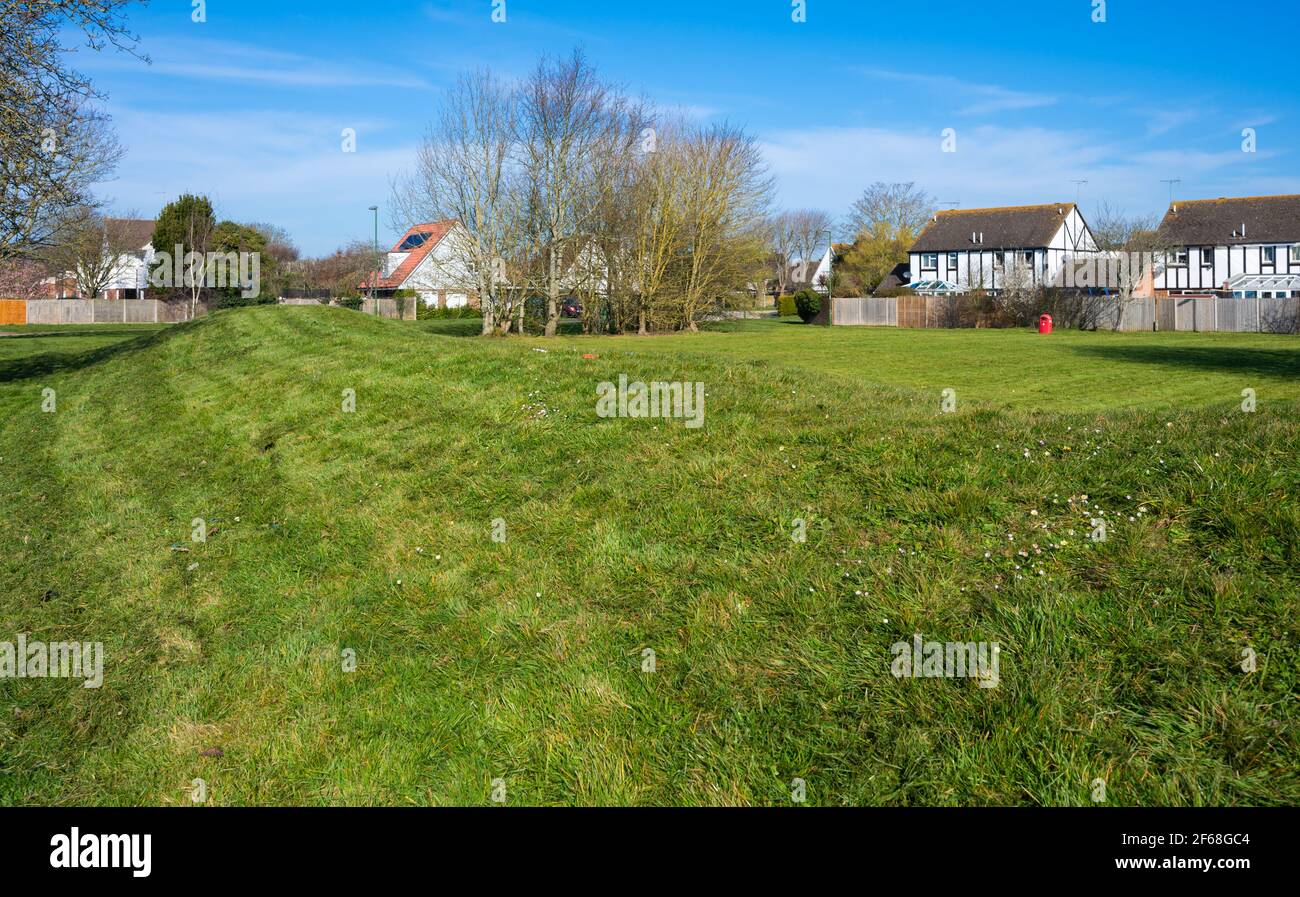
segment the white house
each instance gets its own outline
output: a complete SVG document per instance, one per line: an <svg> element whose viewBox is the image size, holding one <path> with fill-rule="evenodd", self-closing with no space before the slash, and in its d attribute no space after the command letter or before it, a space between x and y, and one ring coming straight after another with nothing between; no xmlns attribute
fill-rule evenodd
<svg viewBox="0 0 1300 897"><path fill-rule="evenodd" d="M909 251L909 285L919 293L957 293L979 288L995 291L1010 285L1052 285L1069 259L1096 255L1098 246L1085 220L1073 202L1028 206L945 211L934 214Z"/></svg>
<svg viewBox="0 0 1300 897"><path fill-rule="evenodd" d="M820 292L827 292L833 269L834 256L843 254L851 248L851 244L834 244L833 248L829 247L819 255L791 263L790 268L789 283L797 285L807 285Z"/></svg>
<svg viewBox="0 0 1300 897"><path fill-rule="evenodd" d="M450 307L477 306L478 298L472 287L473 280L462 262L463 254L455 252L455 240L468 238L468 232L457 220L445 220L437 222L418 224L411 227L381 261L380 279L375 284L370 277L359 286L366 291L374 288L379 295L390 295L397 290L414 290L419 300L427 306Z"/></svg>
<svg viewBox="0 0 1300 897"><path fill-rule="evenodd" d="M1300 195L1270 196L1172 202L1157 232L1157 243L1166 250L1164 264L1156 271L1154 285L1157 295L1233 295L1239 298L1288 298L1300 295Z"/></svg>
<svg viewBox="0 0 1300 897"><path fill-rule="evenodd" d="M146 298L149 270L154 258L154 249L151 244L156 222L152 220L141 219L107 218L104 227L110 232L113 245L131 247L119 255L104 289L99 296L82 298L101 298L113 300ZM76 298L76 279L71 271L60 277L50 277L43 284L50 298Z"/></svg>
<svg viewBox="0 0 1300 897"><path fill-rule="evenodd" d="M143 219L111 219L106 223L110 227L119 227L120 243L133 248L120 255L104 293L104 299L130 299L145 298L149 271L154 259L155 251L152 242L156 221Z"/></svg>

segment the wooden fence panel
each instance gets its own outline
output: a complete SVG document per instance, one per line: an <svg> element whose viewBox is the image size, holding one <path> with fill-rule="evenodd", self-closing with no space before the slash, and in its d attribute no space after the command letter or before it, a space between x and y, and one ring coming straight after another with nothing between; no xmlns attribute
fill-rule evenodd
<svg viewBox="0 0 1300 897"><path fill-rule="evenodd" d="M23 300L0 300L0 324L13 324L22 325L27 323L27 302Z"/></svg>
<svg viewBox="0 0 1300 897"><path fill-rule="evenodd" d="M897 326L897 300L892 297L869 297L867 298L834 298L833 324L843 326Z"/></svg>
<svg viewBox="0 0 1300 897"><path fill-rule="evenodd" d="M1171 331L1176 330L1176 301L1168 297L1159 297L1153 300L1155 304L1155 318L1161 331Z"/></svg>

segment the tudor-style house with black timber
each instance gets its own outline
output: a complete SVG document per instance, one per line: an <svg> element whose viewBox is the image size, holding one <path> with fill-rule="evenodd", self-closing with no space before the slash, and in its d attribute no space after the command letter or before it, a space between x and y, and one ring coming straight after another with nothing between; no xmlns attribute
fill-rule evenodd
<svg viewBox="0 0 1300 897"><path fill-rule="evenodd" d="M1270 196L1172 202L1157 232L1157 241L1165 252L1165 264L1157 269L1153 285L1157 295L1216 295L1243 298L1289 298L1300 296L1300 195Z"/></svg>
<svg viewBox="0 0 1300 897"><path fill-rule="evenodd" d="M910 287L920 294L951 294L977 289L997 291L1012 285L1052 285L1068 259L1093 255L1098 251L1096 241L1075 204L1063 202L1028 206L944 211L933 215L909 251Z"/></svg>

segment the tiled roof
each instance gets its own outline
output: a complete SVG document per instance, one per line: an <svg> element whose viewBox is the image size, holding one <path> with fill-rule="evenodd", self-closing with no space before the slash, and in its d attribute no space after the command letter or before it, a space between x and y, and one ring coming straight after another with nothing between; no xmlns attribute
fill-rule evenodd
<svg viewBox="0 0 1300 897"><path fill-rule="evenodd" d="M903 287L907 285L910 279L910 265L907 261L897 265L887 273L880 283L874 288L873 292L886 289L893 289Z"/></svg>
<svg viewBox="0 0 1300 897"><path fill-rule="evenodd" d="M1170 245L1222 245L1300 241L1300 195L1270 196L1181 201L1171 204L1158 230L1159 238ZM1240 232L1244 224L1244 237Z"/></svg>
<svg viewBox="0 0 1300 897"><path fill-rule="evenodd" d="M114 240L120 234L124 244L129 246L133 249L142 249L151 243L156 224L155 220L141 219L113 218L105 218L106 226L112 229Z"/></svg>
<svg viewBox="0 0 1300 897"><path fill-rule="evenodd" d="M1046 247L1074 208L1074 203L1062 202L1031 206L942 211L936 214L924 228L911 248L910 252L935 252L969 250L979 248L987 250ZM983 244L972 244L971 233L983 233Z"/></svg>
<svg viewBox="0 0 1300 897"><path fill-rule="evenodd" d="M411 227L398 241L390 252L406 251L406 257L392 273L378 281L377 289L399 289L424 260L431 251L440 243L456 224L456 220L445 220L437 222L418 224ZM401 250L400 247L411 237L419 234L427 234L428 238L420 245L410 250ZM370 289L372 285L370 276L359 285L363 289Z"/></svg>

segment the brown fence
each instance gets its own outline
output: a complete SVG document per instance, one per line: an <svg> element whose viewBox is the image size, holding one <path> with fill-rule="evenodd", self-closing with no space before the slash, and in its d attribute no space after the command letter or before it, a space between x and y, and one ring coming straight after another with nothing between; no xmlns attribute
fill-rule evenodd
<svg viewBox="0 0 1300 897"><path fill-rule="evenodd" d="M1087 318L1098 328L1125 331L1175 330L1179 331L1300 333L1300 297L1285 299L1264 298L1246 299L1223 297L1180 297L1133 299L1123 303L1113 298L1096 297ZM901 296L885 298L835 298L833 324L841 326L894 326L910 328L953 328L990 326L992 322L965 296Z"/></svg>
<svg viewBox="0 0 1300 897"><path fill-rule="evenodd" d="M27 306L26 300L14 300L0 299L0 325L7 324L27 324L26 310Z"/></svg>

